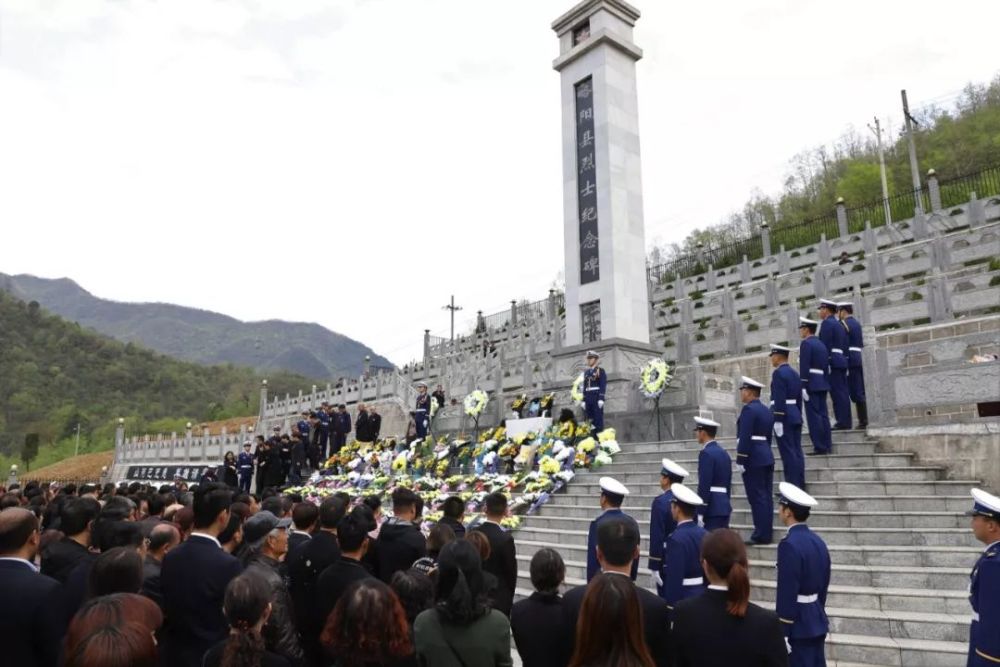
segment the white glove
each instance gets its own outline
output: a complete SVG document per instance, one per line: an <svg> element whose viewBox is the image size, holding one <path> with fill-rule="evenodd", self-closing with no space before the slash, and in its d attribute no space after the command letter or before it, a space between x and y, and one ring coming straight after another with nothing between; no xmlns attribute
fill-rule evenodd
<svg viewBox="0 0 1000 667"><path fill-rule="evenodd" d="M578 404L580 408L585 408L585 402L581 401Z"/></svg>
<svg viewBox="0 0 1000 667"><path fill-rule="evenodd" d="M604 405L604 401L603 400L599 400L598 403L598 407L602 409L603 409Z"/></svg>
<svg viewBox="0 0 1000 667"><path fill-rule="evenodd" d="M743 465L737 464L736 467L738 471L742 474L746 473L745 472L745 468Z"/></svg>
<svg viewBox="0 0 1000 667"><path fill-rule="evenodd" d="M425 419L423 422L423 427L426 428L427 428L429 421Z"/></svg>
<svg viewBox="0 0 1000 667"><path fill-rule="evenodd" d="M783 423L779 422L775 422L773 427L774 433L778 438L783 437Z"/></svg>
<svg viewBox="0 0 1000 667"><path fill-rule="evenodd" d="M659 571L652 570L650 574L651 574L651 586L656 587L663 587L663 581Z"/></svg>
<svg viewBox="0 0 1000 667"><path fill-rule="evenodd" d="M808 392L806 389L802 389L802 393L803 401L805 402L809 402L809 397Z"/></svg>
<svg viewBox="0 0 1000 667"><path fill-rule="evenodd" d="M787 637L784 638L784 639L786 647L787 653L790 654L792 653L792 649L789 641Z"/></svg>
<svg viewBox="0 0 1000 667"><path fill-rule="evenodd" d="M698 524L700 527L704 527L704 516L699 515L697 520Z"/></svg>

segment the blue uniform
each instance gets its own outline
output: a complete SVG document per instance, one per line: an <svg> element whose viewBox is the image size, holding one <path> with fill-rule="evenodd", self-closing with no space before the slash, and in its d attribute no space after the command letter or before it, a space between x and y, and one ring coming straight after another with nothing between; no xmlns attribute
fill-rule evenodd
<svg viewBox="0 0 1000 667"><path fill-rule="evenodd" d="M987 547L977 562L971 574L970 585L970 601L973 613L973 618L970 630L970 643L967 667L994 667L1000 663L1000 542L995 542Z"/></svg>
<svg viewBox="0 0 1000 667"><path fill-rule="evenodd" d="M237 466L239 481L239 488L244 493L250 493L254 458L252 454L248 452L241 452L237 458Z"/></svg>
<svg viewBox="0 0 1000 667"><path fill-rule="evenodd" d="M771 384L771 408L775 423L782 424L783 435L776 436L778 447L784 470L784 480L804 490L805 486L805 464L804 455L801 447L802 413L801 381L798 373L786 362L774 369Z"/></svg>
<svg viewBox="0 0 1000 667"><path fill-rule="evenodd" d="M302 419L297 422L297 428L300 434L307 440L309 439L310 431L310 425L308 420Z"/></svg>
<svg viewBox="0 0 1000 667"><path fill-rule="evenodd" d="M831 575L831 562L827 547L823 540L803 522L790 527L786 536L779 544L777 559L777 577L776 610L791 648L789 667L826 667L824 641L829 628L825 607Z"/></svg>
<svg viewBox="0 0 1000 667"><path fill-rule="evenodd" d="M848 345L847 330L834 314L821 321L817 335L826 347L829 353L829 371L830 397L833 404L836 428L851 428L851 411L849 394L847 384L847 357Z"/></svg>
<svg viewBox="0 0 1000 667"><path fill-rule="evenodd" d="M589 368L584 371L583 393L586 416L592 427L593 433L598 433L604 429L603 404L605 396L607 381L607 373L598 366L593 368Z"/></svg>
<svg viewBox="0 0 1000 667"><path fill-rule="evenodd" d="M703 518L703 524L706 530L713 530L717 528L728 528L732 509L730 497L731 493L732 461L728 453L713 439L704 445L698 455L698 494L706 504L698 508L699 515Z"/></svg>
<svg viewBox="0 0 1000 667"><path fill-rule="evenodd" d="M708 532L691 520L679 523L667 540L664 571L664 590L662 596L671 610L682 600L702 594L705 589L700 551L702 539Z"/></svg>
<svg viewBox="0 0 1000 667"><path fill-rule="evenodd" d="M800 367L800 380L809 397L809 401L805 404L806 418L814 451L829 454L832 450L831 428L827 408L827 394L830 388L828 380L828 353L822 341L814 335L801 340L799 357Z"/></svg>
<svg viewBox="0 0 1000 667"><path fill-rule="evenodd" d="M414 414L417 438L423 438L427 436L430 417L431 399L430 395L425 393L417 396Z"/></svg>
<svg viewBox="0 0 1000 667"><path fill-rule="evenodd" d="M617 517L623 517L635 523L634 519L620 509L608 509L591 522L589 527L587 549L587 582L602 571L596 557L597 535L597 530L600 523L607 519ZM631 571L631 579L635 582L638 572L638 558L633 563ZM638 524L636 524L636 529L638 532Z"/></svg>
<svg viewBox="0 0 1000 667"><path fill-rule="evenodd" d="M737 464L745 467L742 475L746 494L751 510L754 529L750 539L757 543L770 543L772 538L772 526L774 509L773 500L773 480L774 460L771 448L771 437L774 420L770 410L761 403L759 399L755 399L744 405L737 422L738 441L737 446Z"/></svg>
<svg viewBox="0 0 1000 667"><path fill-rule="evenodd" d="M317 417L319 421L317 430L314 438L314 442L317 446L321 460L326 460L327 456L327 446L329 439L331 423L331 419L336 419L338 415L331 415L322 409L317 412ZM340 449L335 444L332 449L336 451Z"/></svg>
<svg viewBox="0 0 1000 667"><path fill-rule="evenodd" d="M671 514L671 502L675 496L669 489L655 498L652 504L650 516L649 551L648 570L660 573L663 578L664 557L665 547L667 539L677 526ZM663 587L658 586L657 593L663 597L664 591Z"/></svg>
<svg viewBox="0 0 1000 667"><path fill-rule="evenodd" d="M847 350L848 372L847 376L849 397L853 403L862 403L866 401L863 370L863 334L861 324L850 314L842 321L847 331Z"/></svg>

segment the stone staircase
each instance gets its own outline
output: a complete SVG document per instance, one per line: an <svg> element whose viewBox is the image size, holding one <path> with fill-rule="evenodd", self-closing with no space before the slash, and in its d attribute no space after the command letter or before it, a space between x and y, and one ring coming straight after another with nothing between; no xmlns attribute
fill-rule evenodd
<svg viewBox="0 0 1000 667"><path fill-rule="evenodd" d="M970 506L968 491L976 481L944 479L944 469L914 464L912 453L879 453L877 443L858 430L834 433L834 456L806 458L808 491L820 501L809 522L828 544L833 566L827 609L832 628L827 640L828 665L846 667L879 665L948 667L965 665L971 611L967 597L968 576L981 548L973 537L963 512ZM518 595L530 594L529 562L533 554L545 545L559 550L567 564L567 587L584 583L588 522L598 514L599 477L609 474L631 489L623 509L638 521L643 537L639 584L649 585L646 558L650 505L659 490L660 458L670 457L693 473L685 482L695 488L698 445L693 441L624 444L614 463L592 472L582 472L535 515L526 518L515 534L520 568ZM749 547L753 601L774 608L776 544L786 533L775 517L775 545ZM750 515L739 473L734 473L732 528L747 537L750 531ZM780 458L775 447L775 487L782 477ZM720 437L719 441L734 457L735 439ZM803 448L810 449L806 434Z"/></svg>

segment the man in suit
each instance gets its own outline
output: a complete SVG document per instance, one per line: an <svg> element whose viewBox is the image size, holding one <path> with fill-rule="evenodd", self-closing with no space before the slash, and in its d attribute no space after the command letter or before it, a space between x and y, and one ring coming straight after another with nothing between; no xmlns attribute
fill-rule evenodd
<svg viewBox="0 0 1000 667"><path fill-rule="evenodd" d="M747 544L771 544L773 532L773 480L774 460L771 448L771 438L774 419L769 409L761 403L760 396L763 384L743 375L740 387L740 396L744 405L737 421L738 440L737 447L737 467L741 472L747 498L750 505L754 530Z"/></svg>
<svg viewBox="0 0 1000 667"><path fill-rule="evenodd" d="M341 597L350 585L358 581L375 578L361 563L368 548L370 539L368 533L375 523L370 508L359 505L343 518L338 528L338 538L342 555L322 571L317 580L314 614L317 620L323 625Z"/></svg>
<svg viewBox="0 0 1000 667"><path fill-rule="evenodd" d="M533 555L530 564L530 577L534 591L530 596L515 603L510 616L511 631L524 667L566 667L570 659L575 628L570 623L565 610L565 601L560 595L560 588L565 578L565 564L558 552L550 548L542 548Z"/></svg>
<svg viewBox="0 0 1000 667"><path fill-rule="evenodd" d="M601 489L600 504L602 513L589 525L587 549L587 579L588 583L601 569L596 553L598 530L599 526L605 521L616 518L623 518L634 523L638 535L638 526L633 518L622 511L621 507L629 491L623 484L610 477L600 477L599 484ZM631 569L631 577L635 582L638 572L638 556L637 554Z"/></svg>
<svg viewBox="0 0 1000 667"><path fill-rule="evenodd" d="M832 452L831 428L827 408L827 395L830 389L829 378L828 352L822 341L815 334L819 323L815 321L800 316L799 325L799 332L801 340L799 353L800 377L803 398L810 438L813 444L813 450L809 455L826 455Z"/></svg>
<svg viewBox="0 0 1000 667"><path fill-rule="evenodd" d="M732 461L728 452L718 444L715 439L720 423L701 417L695 417L695 436L701 447L698 457L698 494L706 504L698 508L699 522L706 530L728 527L732 511L731 498Z"/></svg>
<svg viewBox="0 0 1000 667"><path fill-rule="evenodd" d="M152 530L158 525L163 522L163 513L165 509L165 503L162 495L153 491L149 496L146 502L147 516L138 522L143 536L148 538Z"/></svg>
<svg viewBox="0 0 1000 667"><path fill-rule="evenodd" d="M465 505L461 498L457 496L450 496L443 501L440 508L442 512L442 517L438 522L451 527L457 539L464 538L466 530L463 521L465 510Z"/></svg>
<svg viewBox="0 0 1000 667"><path fill-rule="evenodd" d="M769 357L774 370L772 374L770 405L774 420L774 431L783 465L785 481L792 483L801 489L805 489L805 464L801 444L802 417L801 382L799 374L788 364L789 348L771 343Z"/></svg>
<svg viewBox="0 0 1000 667"><path fill-rule="evenodd" d="M51 545L41 554L41 572L64 585L69 575L81 561L90 557L92 527L101 510L100 502L88 496L68 499L63 507L60 527L65 537Z"/></svg>
<svg viewBox="0 0 1000 667"><path fill-rule="evenodd" d="M851 426L851 406L847 381L848 362L846 354L848 350L848 339L847 330L837 316L837 303L829 299L821 299L818 311L821 320L817 334L826 347L829 353L828 361L829 369L830 397L833 404L835 420L834 430L849 430Z"/></svg>
<svg viewBox="0 0 1000 667"><path fill-rule="evenodd" d="M500 492L494 492L485 497L484 506L486 519L474 529L486 535L491 547L490 555L483 564L483 569L496 577L498 581L494 602L494 608L510 616L518 574L515 545L513 536L501 526L502 519L506 516L508 503L505 495Z"/></svg>
<svg viewBox="0 0 1000 667"><path fill-rule="evenodd" d="M243 570L238 560L223 550L217 539L218 534L226 528L229 520L229 508L232 502L232 491L220 483L198 486L194 493L193 509L194 513L193 530L187 541L169 552L164 559L161 574L161 581L166 616L171 620L165 627L163 654L165 664L187 667L198 667L205 652L228 635L228 624L222 612L224 594L227 584Z"/></svg>
<svg viewBox="0 0 1000 667"><path fill-rule="evenodd" d="M663 596L663 577L665 545L668 537L673 532L677 525L671 511L671 505L674 495L671 489L674 484L681 484L688 475L688 471L669 459L665 458L661 460L661 471L660 486L663 492L653 500L650 516L649 556L648 567L651 573L651 583L656 587L658 595Z"/></svg>
<svg viewBox="0 0 1000 667"><path fill-rule="evenodd" d="M640 534L636 522L626 515L609 516L599 524L597 531L595 549L601 572L615 576L635 577L632 572L639 557ZM657 667L670 665L670 626L668 605L660 598L644 588L636 587L642 609L644 635L648 649ZM587 586L581 585L571 589L564 595L564 607L570 621L569 627L574 636L570 638L571 644L575 645L575 629Z"/></svg>
<svg viewBox="0 0 1000 667"><path fill-rule="evenodd" d="M863 368L863 350L864 346L862 326L853 315L853 302L842 302L837 304L838 310L838 315L847 332L847 379L849 398L855 404L858 420L858 428L863 429L867 428L868 420Z"/></svg>
<svg viewBox="0 0 1000 667"><path fill-rule="evenodd" d="M293 527L289 532L288 553L291 554L296 548L305 544L311 539L319 518L319 509L313 502L305 501L295 505L292 512Z"/></svg>
<svg viewBox="0 0 1000 667"><path fill-rule="evenodd" d="M789 531L778 545L776 609L791 650L789 661L790 667L826 667L824 643L829 627L825 606L831 575L831 562L826 543L805 524L812 508L817 505L817 501L799 488L787 482L780 482L779 487L779 517Z"/></svg>
<svg viewBox="0 0 1000 667"><path fill-rule="evenodd" d="M420 558L426 555L426 541L419 527L417 510L418 496L410 489L399 487L392 492L393 514L381 527L376 543L376 574L384 583L389 583L395 572L408 569Z"/></svg>
<svg viewBox="0 0 1000 667"><path fill-rule="evenodd" d="M180 542L180 533L174 524L167 522L161 522L150 533L147 539L147 549L143 567L143 580L141 593L156 602L162 609L163 605L161 576L162 570L162 563L167 553L177 546Z"/></svg>
<svg viewBox="0 0 1000 667"><path fill-rule="evenodd" d="M972 516L971 525L975 538L987 546L973 568L970 579L969 596L972 609L972 622L970 631L968 667L994 667L1000 663L1000 498L979 489L971 489L975 505L966 514Z"/></svg>
<svg viewBox="0 0 1000 667"><path fill-rule="evenodd" d="M372 442L370 431L370 417L364 403L359 403L357 407L357 414L355 420L355 436L357 441L362 442Z"/></svg>
<svg viewBox="0 0 1000 667"><path fill-rule="evenodd" d="M40 539L38 520L33 513L23 508L10 507L0 512L0 652L5 664L22 666L53 667L58 664L59 654L64 629L60 585L56 580L40 573L34 563Z"/></svg>
<svg viewBox="0 0 1000 667"><path fill-rule="evenodd" d="M670 510L677 527L667 539L664 572L663 598L671 610L682 600L702 594L705 589L700 555L701 543L707 531L696 523L697 508L703 505L702 499L693 491L682 484L676 484L673 490L673 497Z"/></svg>
<svg viewBox="0 0 1000 667"><path fill-rule="evenodd" d="M375 405L368 406L369 420L369 431L372 441L376 441L380 438L381 420L381 415L379 414Z"/></svg>

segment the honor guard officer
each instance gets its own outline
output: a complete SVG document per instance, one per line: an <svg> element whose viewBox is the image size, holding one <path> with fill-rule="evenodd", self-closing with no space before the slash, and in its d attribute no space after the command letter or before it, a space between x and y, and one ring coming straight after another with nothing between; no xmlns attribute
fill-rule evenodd
<svg viewBox="0 0 1000 667"><path fill-rule="evenodd" d="M801 445L802 417L802 385L799 374L788 364L789 348L785 346L770 344L770 360L774 368L770 386L771 398L770 405L774 420L774 433L783 465L785 481L805 489L805 467L804 456Z"/></svg>
<svg viewBox="0 0 1000 667"><path fill-rule="evenodd" d="M701 557L701 543L708 531L696 523L697 508L703 505L702 498L692 490L682 484L676 484L673 488L674 497L671 503L671 513L678 526L667 539L663 579L664 583L662 596L671 610L682 600L702 594L705 589Z"/></svg>
<svg viewBox="0 0 1000 667"><path fill-rule="evenodd" d="M300 419L297 423L297 427L300 433L309 443L310 439L310 411L302 411Z"/></svg>
<svg viewBox="0 0 1000 667"><path fill-rule="evenodd" d="M972 516L971 525L976 539L987 545L972 571L969 590L972 609L968 667L994 667L1000 663L1000 498L979 489L971 489L974 502L973 509L965 514Z"/></svg>
<svg viewBox="0 0 1000 667"><path fill-rule="evenodd" d="M663 579L662 575L664 548L667 539L676 527L676 522L672 515L671 504L674 497L671 487L675 484L681 484L689 474L687 470L669 459L665 458L661 462L661 476L660 485L663 493L656 497L652 504L650 516L650 539L648 567L652 575L652 583L656 586L658 594L663 595Z"/></svg>
<svg viewBox="0 0 1000 667"><path fill-rule="evenodd" d="M849 302L840 302L838 306L838 315L847 332L847 358L848 364L847 379L849 398L854 403L858 418L858 428L866 429L868 423L867 407L864 384L863 363L863 333L861 325L853 316L853 304Z"/></svg>
<svg viewBox="0 0 1000 667"><path fill-rule="evenodd" d="M600 477L599 484L601 489L600 504L603 511L589 526L587 549L587 578L588 582L601 571L596 554L598 528L602 521L615 517L622 517L634 523L638 533L638 525L633 518L621 510L621 506L629 492L625 486L611 477ZM630 578L635 582L638 572L638 557L633 561Z"/></svg>
<svg viewBox="0 0 1000 667"><path fill-rule="evenodd" d="M817 325L816 321L800 317L799 331L801 339L799 354L800 375L806 418L813 447L812 455L823 455L830 454L832 450L831 430L827 407L827 396L830 387L828 379L828 351L820 339L815 336Z"/></svg>
<svg viewBox="0 0 1000 667"><path fill-rule="evenodd" d="M812 508L818 504L816 500L793 484L782 481L779 485L779 517L788 529L787 534L778 545L776 609L790 648L789 667L826 667L824 643L829 629L825 606L831 575L831 562L826 543L805 524Z"/></svg>
<svg viewBox="0 0 1000 667"><path fill-rule="evenodd" d="M334 417L329 411L333 409L325 400L317 412L317 417L319 421L317 430L313 441L317 446L321 460L325 461L327 457L327 447L330 437L331 421Z"/></svg>
<svg viewBox="0 0 1000 667"><path fill-rule="evenodd" d="M243 444L243 451L237 456L238 481L241 492L249 494L251 489L251 482L253 474L253 468L254 458L251 452L251 441L247 440Z"/></svg>
<svg viewBox="0 0 1000 667"><path fill-rule="evenodd" d="M715 439L719 425L716 421L700 417L695 417L695 433L698 443L702 446L698 458L698 494L706 504L698 508L700 523L708 531L718 528L728 528L732 510L730 498L731 494L732 460L728 452L717 443Z"/></svg>
<svg viewBox="0 0 1000 667"><path fill-rule="evenodd" d="M421 439L427 437L430 416L431 400L427 390L427 384L423 382L417 382L418 393L414 413L414 417L416 429L416 437Z"/></svg>
<svg viewBox="0 0 1000 667"><path fill-rule="evenodd" d="M591 425L594 434L604 431L604 421L603 412L607 380L607 374L599 365L599 354L592 350L587 352L586 357L587 368L584 372L583 391L584 398L583 405L587 418Z"/></svg>
<svg viewBox="0 0 1000 667"><path fill-rule="evenodd" d="M851 411L847 380L847 357L848 341L846 329L837 317L837 303L828 299L821 299L819 309L821 320L818 330L818 336L829 352L829 371L830 397L833 404L836 430L849 430L851 426Z"/></svg>
<svg viewBox="0 0 1000 667"><path fill-rule="evenodd" d="M753 531L747 544L770 544L772 540L774 459L771 449L771 437L774 421L770 411L759 399L763 384L743 375L739 394L744 405L737 421L737 466L741 473L752 515Z"/></svg>

